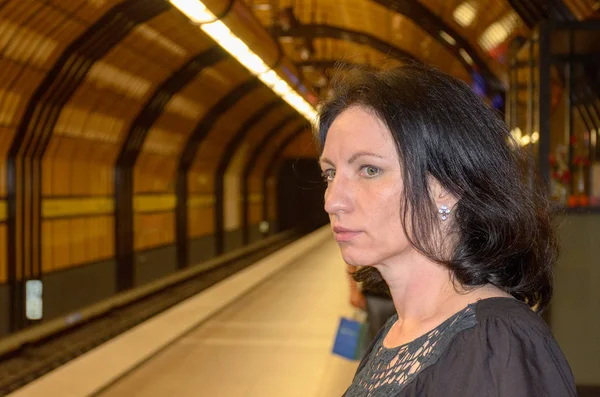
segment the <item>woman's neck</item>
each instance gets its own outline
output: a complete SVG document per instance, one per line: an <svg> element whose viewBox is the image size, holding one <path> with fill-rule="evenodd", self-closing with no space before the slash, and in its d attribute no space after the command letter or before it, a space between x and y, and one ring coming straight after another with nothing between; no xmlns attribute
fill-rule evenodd
<svg viewBox="0 0 600 397"><path fill-rule="evenodd" d="M416 251L411 251L403 253L402 257L391 258L385 263L375 266L379 271L389 287L394 304L400 320L417 321L421 319L426 319L434 315L439 310L442 303L447 301L450 290L454 291L449 271L442 266L433 262Z"/></svg>
<svg viewBox="0 0 600 397"><path fill-rule="evenodd" d="M488 285L466 290L460 284L453 282L452 272L444 266L434 262L414 249L410 251L403 253L402 257L392 258L385 263L375 266L380 272L389 287L398 316L398 325L404 328L417 328L421 325L430 325L446 318L467 306L469 304L488 297L503 296L509 297L510 295L493 286Z"/></svg>

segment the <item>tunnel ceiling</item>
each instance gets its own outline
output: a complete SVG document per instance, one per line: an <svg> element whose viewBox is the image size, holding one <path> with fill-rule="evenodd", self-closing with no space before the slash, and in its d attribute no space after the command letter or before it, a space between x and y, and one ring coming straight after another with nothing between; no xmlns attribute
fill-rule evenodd
<svg viewBox="0 0 600 397"><path fill-rule="evenodd" d="M515 36L529 34L530 28L547 19L561 20L584 19L599 17L599 2L592 0L479 0L283 0L246 0L258 18L280 41L288 57L298 64L317 90L325 85L333 67L340 62L377 64L399 62L388 58L412 58L438 66L446 72L469 82L473 71L479 72L492 92L506 88L508 44Z"/></svg>
<svg viewBox="0 0 600 397"><path fill-rule="evenodd" d="M199 128L206 125L205 116L219 100L250 78L249 73L227 54L219 53L217 45L164 0L73 0L13 0L0 2L0 118L2 159L32 142L35 148L34 160L41 158L48 162L64 157L104 164L136 164L136 173L147 170L161 181L136 179L135 191L174 190L173 174ZM530 27L545 19L585 19L598 17L598 1L585 0L243 0L267 31L274 35L286 55L315 89L325 86L334 67L345 64L368 63L375 65L394 64L414 59L436 65L445 71L466 81L471 81L473 71L479 71L492 89L506 87L507 43L516 35L529 33ZM220 133L207 133L205 145L194 151L215 158L228 152L225 138L239 135L245 121L278 98L267 89L248 89L247 98L222 110L226 120L210 124ZM70 194L59 184L48 180L43 187L44 194ZM107 177L105 182L92 186L96 194L112 194L112 181ZM278 122L265 117L256 129L267 130ZM188 159L186 165L190 169L202 168L202 159ZM0 175L2 194L6 194L6 174L3 170Z"/></svg>

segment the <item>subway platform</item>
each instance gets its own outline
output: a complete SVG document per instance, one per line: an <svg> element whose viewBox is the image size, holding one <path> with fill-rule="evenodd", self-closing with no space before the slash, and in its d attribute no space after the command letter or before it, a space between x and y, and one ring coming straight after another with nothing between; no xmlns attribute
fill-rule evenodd
<svg viewBox="0 0 600 397"><path fill-rule="evenodd" d="M10 397L54 396L69 397L99 396L104 397L131 396L260 396L319 397L341 395L349 384L358 363L338 357L331 352L340 316L351 315L345 267L328 227L323 227L276 252L214 286L109 341L10 394Z"/></svg>

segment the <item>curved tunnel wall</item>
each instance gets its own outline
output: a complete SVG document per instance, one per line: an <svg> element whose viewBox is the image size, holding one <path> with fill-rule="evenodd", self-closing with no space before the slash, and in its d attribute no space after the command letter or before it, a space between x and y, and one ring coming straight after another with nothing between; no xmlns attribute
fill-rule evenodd
<svg viewBox="0 0 600 397"><path fill-rule="evenodd" d="M44 313L47 320L238 247L259 237L257 224L268 217L276 225L276 212L263 213L264 157L278 158L284 155L276 144L292 133L310 135L309 126L302 118L164 0L132 0L107 2L20 0L0 3L0 253L0 335L31 325L24 317L24 281L38 278L44 281ZM271 193L269 208L276 208L275 195ZM251 160L255 165L251 174L246 170Z"/></svg>

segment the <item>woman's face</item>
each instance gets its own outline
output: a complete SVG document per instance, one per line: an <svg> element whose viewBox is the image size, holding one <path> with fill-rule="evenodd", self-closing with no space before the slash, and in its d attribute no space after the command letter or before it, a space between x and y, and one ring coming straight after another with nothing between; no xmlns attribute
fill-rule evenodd
<svg viewBox="0 0 600 397"><path fill-rule="evenodd" d="M402 226L400 215L400 203L403 192L402 176L396 147L390 131L374 114L362 107L352 106L340 114L334 121L329 129L320 161L320 165L328 185L325 195L325 210L329 215L334 234L346 263L357 266L382 264L388 259L400 255L410 248Z"/></svg>

